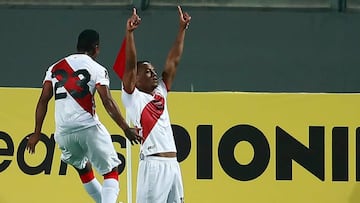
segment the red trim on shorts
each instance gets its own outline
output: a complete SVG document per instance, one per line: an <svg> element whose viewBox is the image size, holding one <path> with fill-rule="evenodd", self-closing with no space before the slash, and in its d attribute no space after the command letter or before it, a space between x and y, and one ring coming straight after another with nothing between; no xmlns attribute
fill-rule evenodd
<svg viewBox="0 0 360 203"><path fill-rule="evenodd" d="M83 184L87 183L94 179L95 178L93 170L90 171L86 173L81 175L80 174L80 178Z"/></svg>
<svg viewBox="0 0 360 203"><path fill-rule="evenodd" d="M118 173L115 169L114 171L112 171L104 175L103 174L104 179L108 179L112 178L113 179L118 180Z"/></svg>

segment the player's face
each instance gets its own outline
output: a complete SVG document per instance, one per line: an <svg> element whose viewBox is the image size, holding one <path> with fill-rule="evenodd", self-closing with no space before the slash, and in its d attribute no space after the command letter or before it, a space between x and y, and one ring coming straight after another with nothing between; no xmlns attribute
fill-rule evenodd
<svg viewBox="0 0 360 203"><path fill-rule="evenodd" d="M137 75L138 81L138 86L142 86L139 88L143 89L148 92L152 92L157 86L158 84L158 80L156 71L154 67L149 63L143 63L145 64L141 64L139 68L138 66L138 77Z"/></svg>

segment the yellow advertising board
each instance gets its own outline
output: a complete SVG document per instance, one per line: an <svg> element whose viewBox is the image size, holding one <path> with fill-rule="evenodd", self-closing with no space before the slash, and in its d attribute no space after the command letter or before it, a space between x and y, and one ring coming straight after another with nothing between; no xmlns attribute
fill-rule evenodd
<svg viewBox="0 0 360 203"><path fill-rule="evenodd" d="M168 97L168 106L179 153L179 159L182 172L185 192L185 202L190 203L219 203L236 202L259 203L354 203L360 200L360 121L360 94L259 93L225 92L191 93L171 92ZM32 156L24 151L26 136L32 132L34 127L34 112L40 89L24 88L0 88L0 203L18 203L23 202L36 203L91 202L85 191L75 170L61 163L59 150L52 137L54 130L53 100L50 104L43 129L45 139L38 144L36 153ZM127 167L125 139L122 132L106 113L99 100L97 99L97 112L102 122L112 135L114 146L124 163L120 177L120 190L119 202L127 202L127 191L129 187L126 181ZM131 159L133 202L135 201L136 178L139 146L132 146L132 159ZM120 91L111 91L124 112L120 99Z"/></svg>

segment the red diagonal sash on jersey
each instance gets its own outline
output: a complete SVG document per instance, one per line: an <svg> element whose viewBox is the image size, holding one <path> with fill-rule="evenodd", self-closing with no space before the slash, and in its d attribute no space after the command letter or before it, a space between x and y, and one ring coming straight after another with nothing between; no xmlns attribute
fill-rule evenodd
<svg viewBox="0 0 360 203"><path fill-rule="evenodd" d="M141 117L140 124L141 122L143 136L144 140L145 141L151 131L159 119L162 114L164 110L165 100L161 95L155 95L154 99L145 106L142 112Z"/></svg>
<svg viewBox="0 0 360 203"><path fill-rule="evenodd" d="M63 60L56 64L52 70L52 72L56 78L59 82L57 84L61 86L62 85L67 91L85 111L89 112L92 116L94 114L93 109L93 97L88 88L89 88L86 81L89 80L90 75L83 76L85 77L81 79L78 77L79 73L80 72L75 72L67 62L64 58ZM86 73L88 73L87 70Z"/></svg>

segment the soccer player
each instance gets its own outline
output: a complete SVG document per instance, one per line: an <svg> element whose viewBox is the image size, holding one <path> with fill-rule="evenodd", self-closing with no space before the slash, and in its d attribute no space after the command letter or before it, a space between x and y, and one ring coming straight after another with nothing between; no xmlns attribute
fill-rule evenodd
<svg viewBox="0 0 360 203"><path fill-rule="evenodd" d="M54 95L55 101L55 140L62 152L61 158L64 162L73 166L78 171L81 180L85 189L95 202L100 203L115 203L117 199L119 191L118 174L118 167L121 162L118 158L109 133L99 120L95 110L94 94L97 91L107 112L120 128L124 131L126 136L131 142L137 143L140 138L135 129L129 127L122 115L116 103L113 99L109 90L109 79L107 70L95 60L99 53L99 33L94 30L88 29L81 32L78 37L77 48L78 53L67 56L49 67L47 71L43 82L42 91L36 107L35 118L35 132L29 136L26 148L31 154L35 153L35 147L41 137L41 131L44 119L46 115L49 101ZM95 178L92 166L104 177L103 185Z"/></svg>
<svg viewBox="0 0 360 203"><path fill-rule="evenodd" d="M166 102L166 98L173 82L178 64L182 55L184 43L185 34L191 19L188 13L183 13L181 7L178 5L179 23L179 29L174 43L168 54L161 80L159 79L154 66L148 61L137 61L136 51L133 33L140 23L140 19L135 9L131 18L127 20L125 41L126 45L126 58L125 69L122 80L123 82L122 101L128 113L130 120L140 131L142 138L140 152L140 159L138 171L136 201L138 203L168 203L166 202L180 203L184 201L184 194L180 167L177 161L177 151L172 130Z"/></svg>

